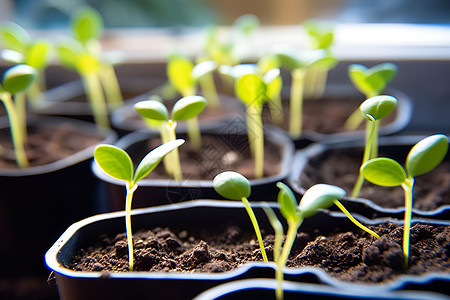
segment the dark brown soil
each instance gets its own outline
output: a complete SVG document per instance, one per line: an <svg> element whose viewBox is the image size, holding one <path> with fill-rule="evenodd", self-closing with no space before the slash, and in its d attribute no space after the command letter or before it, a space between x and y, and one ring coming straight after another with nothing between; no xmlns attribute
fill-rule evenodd
<svg viewBox="0 0 450 300"><path fill-rule="evenodd" d="M41 166L61 159L94 145L98 143L103 139L93 133L80 132L73 123L61 123L56 126L48 124L42 127L38 124L29 126L28 133L28 142L26 146L26 153L30 162L30 166ZM0 130L0 168L7 169L17 169L9 128Z"/></svg>
<svg viewBox="0 0 450 300"><path fill-rule="evenodd" d="M370 227L382 237L378 240L362 231L342 232L321 233L315 232L307 233L299 232L288 262L288 267L314 266L322 269L339 280L375 283L390 281L403 274L417 275L429 272L448 272L450 265L448 254L450 247L450 228L446 226L414 225L411 231L410 266L406 271L403 266L404 259L402 249L402 228L392 222ZM196 272L222 272L234 269L247 262L262 260L260 251L253 235L232 224L219 224L219 231L214 231L210 228L199 231L171 231L166 228L157 228L135 232L134 240L135 271L154 271L187 273ZM122 272L128 270L128 257L125 233L112 237L102 236L97 245L81 250L67 267L77 271L95 271ZM273 235L262 233L270 261L272 256Z"/></svg>
<svg viewBox="0 0 450 300"><path fill-rule="evenodd" d="M305 99L303 106L303 129L325 134L341 133L349 130L344 127L344 125L346 120L359 106L364 100L363 98L324 98L322 99ZM283 101L284 123L283 128L288 130L289 126L289 101L285 100ZM390 123L396 118L396 110L381 121L381 125ZM264 112L264 117L265 123L271 123L270 114L268 108ZM364 121L358 129L363 129Z"/></svg>
<svg viewBox="0 0 450 300"><path fill-rule="evenodd" d="M238 143L232 143L221 135L216 135L202 134L202 148L198 150L193 149L188 139L179 149L181 168L183 174L183 178L195 180L211 180L216 175L223 171L230 170L241 173L249 179L255 179L254 164L254 160L251 155L246 135L242 135L242 142ZM265 140L264 167L264 177L269 177L278 174L281 170L281 149L276 145ZM156 178L171 179L167 176L162 162L149 176L149 178ZM158 139L152 139L150 143L149 150L158 146L162 142Z"/></svg>
<svg viewBox="0 0 450 300"><path fill-rule="evenodd" d="M361 164L362 154L355 151L341 151L335 150L328 155L324 155L310 161L306 166L300 177L300 185L306 189L317 183L325 183L335 185L345 189L349 195L357 178L358 171ZM450 162L446 159L437 168L426 174L417 177L415 181L413 207L426 211L435 209L443 205L450 204ZM374 185L366 181L358 197L369 199L373 201L381 207L392 208L404 207L404 190L400 187L382 187Z"/></svg>

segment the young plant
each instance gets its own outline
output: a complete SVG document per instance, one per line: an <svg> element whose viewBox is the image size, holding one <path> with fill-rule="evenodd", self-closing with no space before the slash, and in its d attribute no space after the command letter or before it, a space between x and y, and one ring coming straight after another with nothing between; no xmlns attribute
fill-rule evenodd
<svg viewBox="0 0 450 300"><path fill-rule="evenodd" d="M278 287L276 291L276 297L278 300L283 299L282 280L283 282L283 269L286 264L294 242L299 228L304 219L314 215L321 209L326 209L330 207L334 204L338 206L353 223L363 230L377 238L381 238L377 234L360 223L352 216L338 200L346 195L344 190L335 186L324 184L318 184L313 186L307 190L298 205L295 196L288 186L278 181L277 186L280 190L277 201L280 207L280 212L287 222L288 228L282 250L280 246L282 237L279 233L283 230L279 228L281 224L275 214L269 212L267 215L271 224L275 225L274 260L277 265L276 278L278 282Z"/></svg>
<svg viewBox="0 0 450 300"><path fill-rule="evenodd" d="M177 125L177 121L189 120L190 119L197 116L205 107L207 102L205 98L200 96L188 96L180 99L175 104L170 115L167 108L162 102L155 100L151 100L141 101L135 104L134 108L140 115L146 119L147 123L152 122L152 125L159 127L162 142L165 143L176 139L176 134L175 130ZM165 157L164 164L167 174L168 174L178 181L182 180L182 175L179 156L177 149ZM195 150L202 146L194 143L197 141L190 140L191 143Z"/></svg>
<svg viewBox="0 0 450 300"><path fill-rule="evenodd" d="M395 76L397 72L397 66L392 63L383 63L369 68L359 64L354 64L350 65L348 70L349 76L353 84L359 91L365 95L366 99L379 95L384 90L386 86ZM361 123L364 119L356 109L346 120L345 127L350 130L355 130Z"/></svg>
<svg viewBox="0 0 450 300"><path fill-rule="evenodd" d="M72 30L73 38L61 43L57 47L57 54L62 65L66 66L67 68L76 70L80 75L86 90L87 96L91 104L96 123L102 128L109 128L108 107L113 108L120 106L123 102L121 91L112 63L101 57L102 53L99 39L103 31L103 22L100 14L95 10L91 8L83 8L76 13L72 20Z"/></svg>
<svg viewBox="0 0 450 300"><path fill-rule="evenodd" d="M255 215L253 211L247 198L251 195L251 187L249 181L242 175L236 172L231 171L227 171L219 174L213 179L213 183L215 191L222 196L228 199L233 200L241 200L244 204L253 226L257 237L263 259L266 263L268 260L259 226Z"/></svg>
<svg viewBox="0 0 450 300"><path fill-rule="evenodd" d="M45 75L45 69L47 66L50 58L51 46L47 41L40 39L33 40L27 31L16 23L8 23L0 27L0 44L4 47L1 54L2 58L14 64L26 64L36 69L36 78L32 82L26 92L26 94L33 108L38 108L42 103L42 92L46 90ZM21 94L25 97L25 93Z"/></svg>
<svg viewBox="0 0 450 300"><path fill-rule="evenodd" d="M305 78L308 69L312 67L328 66L335 62L335 58L328 55L326 51L322 49L304 52L301 56L297 53L284 49L283 49L276 52L280 65L290 70L291 78L290 104L289 131L291 137L296 138L301 137L302 129L303 101Z"/></svg>
<svg viewBox="0 0 450 300"><path fill-rule="evenodd" d="M16 161L18 166L22 168L30 166L25 150L25 144L27 140L26 104L25 97L20 96L30 85L36 77L36 69L27 65L21 64L10 68L5 72L0 87L0 100L3 104L7 113Z"/></svg>
<svg viewBox="0 0 450 300"><path fill-rule="evenodd" d="M409 260L409 242L413 200L413 190L415 177L429 172L435 168L445 157L448 150L448 140L447 136L441 134L437 134L428 137L422 140L412 147L406 159L405 165L405 169L395 160L388 158L376 158L368 161L361 166L361 171L366 180L376 185L392 187L399 186L403 188L405 196L405 208L404 229L403 242L404 264L407 269Z"/></svg>
<svg viewBox="0 0 450 300"><path fill-rule="evenodd" d="M385 95L371 97L360 105L360 112L367 120L365 143L362 165L370 159L378 156L378 129L380 120L390 114L395 108L397 104L397 99L391 96ZM358 178L353 188L351 196L355 198L358 196L364 182L364 178L360 170L359 173Z"/></svg>
<svg viewBox="0 0 450 300"><path fill-rule="evenodd" d="M335 58L334 62L330 59L329 64L324 64L314 67L313 65L308 71L305 80L305 94L313 96L315 98L322 96L324 91L329 70L335 66L337 62L337 58L333 55L331 47L334 41L334 28L329 24L323 22L319 22L315 20L309 20L303 23L303 26L307 34L310 41L310 46L312 50L322 49L326 51L328 55Z"/></svg>
<svg viewBox="0 0 450 300"><path fill-rule="evenodd" d="M126 185L126 192L125 211L126 231L128 246L129 270L134 271L134 262L133 245L131 221L131 207L134 193L138 186L138 182L150 173L168 153L176 149L185 142L183 141L185 140L179 139L161 145L148 153L141 161L135 171L130 156L122 149L112 145L101 145L97 146L94 152L94 156L95 160L98 164L108 175L117 179L125 181Z"/></svg>

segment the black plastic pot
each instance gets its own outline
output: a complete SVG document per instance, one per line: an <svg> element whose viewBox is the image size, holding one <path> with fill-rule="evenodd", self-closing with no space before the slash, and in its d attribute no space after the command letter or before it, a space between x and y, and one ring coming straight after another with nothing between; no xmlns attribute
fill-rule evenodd
<svg viewBox="0 0 450 300"><path fill-rule="evenodd" d="M134 194L133 207L137 208L174 203L202 198L223 199L214 189L212 180L220 171L215 174L211 174L211 180L200 180L186 179L180 182L167 179L144 179L139 182L139 187ZM281 157L279 161L280 171L275 175L258 179L251 179L252 193L249 199L253 200L276 201L278 190L276 182L285 180L290 172L290 165L293 159L294 149L292 142L285 132L277 128L267 127L265 131L265 142L273 144L279 151ZM208 135L217 136L234 151L239 152L248 148L248 139L246 131L242 125L244 121L236 122L224 123L222 128L202 130L202 135ZM124 182L112 178L104 173L94 161L92 167L94 174L105 183L105 188L111 211L124 210L125 190ZM159 137L159 133L151 132L137 132L124 136L115 144L128 152L134 161L139 161L148 151L148 141L153 137ZM213 144L204 146L200 151L204 152L205 161L199 163L198 167L202 169L202 164L217 164L217 160L222 157L225 153L218 153ZM180 133L177 138L186 138L186 134ZM220 165L217 169L224 169Z"/></svg>
<svg viewBox="0 0 450 300"><path fill-rule="evenodd" d="M319 182L314 182L311 180L305 181L305 168L312 166L311 170L317 170L317 166L320 165L324 157L340 154L350 158L358 159L362 159L363 147L361 141L343 142L331 144L318 143L296 152L291 174L289 177L289 184L298 195L303 195L306 189ZM382 207L377 204L377 199L370 199L346 197L340 201L345 205L347 209L370 218L375 218L390 217L402 219L404 215L404 208L402 204L395 208L390 208ZM379 156L392 158L404 165L406 157L412 146L426 136L407 136L392 136L380 138ZM430 218L446 220L450 220L450 205L442 205L432 210L426 210L413 208L413 216L417 218L422 218L426 219ZM373 189L380 189L382 188L365 182L365 186L373 187ZM358 166L353 173L356 181ZM388 194L394 188L384 188ZM325 182L325 183L337 185L336 182ZM446 156L445 161L449 161L450 155ZM420 182L416 182L416 188L420 186ZM330 166L330 173L334 166ZM349 196L350 191L347 191Z"/></svg>
<svg viewBox="0 0 450 300"><path fill-rule="evenodd" d="M45 276L47 272L42 263L42 256L55 239L73 222L96 213L103 212L102 203L96 202L97 185L98 181L91 173L90 166L95 146L91 146L61 160L40 166L18 169L0 169L0 240L2 245L0 249L0 279L20 277ZM48 117L31 119L28 127L47 128L54 128L68 124L85 134L97 136L104 142L111 143L115 141L117 137L113 131L98 133L94 124L67 118ZM9 131L6 117L0 130Z"/></svg>
<svg viewBox="0 0 450 300"><path fill-rule="evenodd" d="M61 299L114 299L147 298L152 297L158 299L190 299L208 289L221 284L242 279L257 278L275 278L275 263L249 263L229 272L207 274L203 273L135 272L112 273L98 272L76 272L64 267L80 249L100 240L100 235L114 236L125 231L124 211L92 216L69 227L46 254L45 259L48 267L55 275ZM181 230L191 230L197 228L210 228L211 230L218 225L233 221L241 228L253 229L243 204L239 201L197 200L178 204L140 209L132 211L133 231L158 227L168 227ZM366 295L403 295L394 291L420 290L446 294L449 279L449 274L435 273L419 276L404 276L386 284L358 284L348 283L333 279L321 269L310 268L285 269L285 280L300 283L310 289L315 286L319 295L333 292L335 296L344 295L352 295L356 298ZM350 231L359 230L341 213L319 212L315 215L305 220L301 227L302 231L334 232L337 228ZM252 206L261 228L267 232L272 230L263 210L263 204L253 202ZM359 218L365 224L376 224L383 223L387 220L371 220ZM279 215L277 203L268 204ZM436 222L436 224L450 224L447 222ZM312 290L299 290L305 293Z"/></svg>

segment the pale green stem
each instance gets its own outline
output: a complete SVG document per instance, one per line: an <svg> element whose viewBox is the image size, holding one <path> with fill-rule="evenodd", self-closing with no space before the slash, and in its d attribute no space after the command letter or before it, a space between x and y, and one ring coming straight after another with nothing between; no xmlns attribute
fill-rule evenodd
<svg viewBox="0 0 450 300"><path fill-rule="evenodd" d="M376 119L374 127L375 126L373 135L371 143L371 148L370 157L369 159L377 158L378 156L378 139L379 133L380 121Z"/></svg>
<svg viewBox="0 0 450 300"><path fill-rule="evenodd" d="M289 132L292 138L299 138L302 132L303 112L303 97L305 70L303 69L294 69L291 73L292 81L291 85L290 106L290 121Z"/></svg>
<svg viewBox="0 0 450 300"><path fill-rule="evenodd" d="M318 69L315 67L309 67L305 76L305 84L304 82L305 88L304 94L306 97L310 97L314 96L315 84L316 86L318 74Z"/></svg>
<svg viewBox="0 0 450 300"><path fill-rule="evenodd" d="M338 206L345 215L357 226L361 229L372 235L378 239L381 237L376 233L363 225L354 218L347 210L338 200L333 200L334 204Z"/></svg>
<svg viewBox="0 0 450 300"><path fill-rule="evenodd" d="M220 100L217 91L216 85L214 80L214 76L212 72L211 72L207 74L206 74L199 79L199 81L203 95L207 99L208 103L208 105L212 108L216 108L220 107Z"/></svg>
<svg viewBox="0 0 450 300"><path fill-rule="evenodd" d="M247 198L242 196L241 200L244 204L253 226L257 237L261 252L264 262L268 262L268 260L263 242L263 241L258 223L256 218Z"/></svg>
<svg viewBox="0 0 450 300"><path fill-rule="evenodd" d="M163 160L165 168L167 173L171 176L177 181L182 181L182 175L179 154L178 149L175 149L169 153L165 156ZM165 143L171 141L176 140L176 133L175 131L177 123L170 120L168 122L162 124L161 130L161 134L162 142Z"/></svg>
<svg viewBox="0 0 450 300"><path fill-rule="evenodd" d="M255 155L255 148L256 146L254 142L256 139L256 134L253 128L255 126L254 123L254 118L253 113L254 115L254 109L250 107L254 106L251 104L247 104L246 107L245 113L246 115L247 133L250 151L252 156L254 157Z"/></svg>
<svg viewBox="0 0 450 300"><path fill-rule="evenodd" d="M134 269L134 257L132 229L131 218L131 209L134 191L136 190L137 186L137 184L133 184L130 188L130 183L126 183L126 206L125 211L126 227L126 231L128 247L129 267L129 271L133 271Z"/></svg>
<svg viewBox="0 0 450 300"><path fill-rule="evenodd" d="M370 159L371 150L372 148L371 144L373 139L372 139L376 126L376 121L372 116L368 116L373 119L371 120L373 121L367 121L366 126L366 144L364 150L363 158L362 161L361 166ZM359 171L357 180L353 188L351 195L351 197L355 198L359 196L358 195L363 185L364 181L364 177L360 169Z"/></svg>
<svg viewBox="0 0 450 300"><path fill-rule="evenodd" d="M413 197L414 178L409 177L401 186L404 190L405 196L405 208L404 227L403 242L404 264L405 268L408 268L409 260L409 255L410 233L412 213Z"/></svg>
<svg viewBox="0 0 450 300"><path fill-rule="evenodd" d="M347 119L345 122L344 127L348 130L356 130L359 126L364 120L364 116L361 114L359 106ZM375 93L371 94L367 94L366 96L366 100L367 99L378 95Z"/></svg>
<svg viewBox="0 0 450 300"><path fill-rule="evenodd" d="M7 93L0 93L0 99L4 104L8 117L10 126L10 130L14 149L17 164L20 168L29 167L29 162L25 150L25 145L23 133L24 133L24 125L20 123L21 119L12 99L11 94Z"/></svg>
<svg viewBox="0 0 450 300"><path fill-rule="evenodd" d="M103 85L106 96L106 99L110 108L112 109L120 107L123 103L123 99L122 94L118 80L113 66L109 65L103 65L100 70L99 75L100 80L102 85Z"/></svg>
<svg viewBox="0 0 450 300"><path fill-rule="evenodd" d="M93 111L94 117L96 124L102 128L102 130L105 128L110 128L108 116L108 111L100 81L95 73L90 73L88 74L83 74L82 78L86 89L88 99L89 99Z"/></svg>
<svg viewBox="0 0 450 300"><path fill-rule="evenodd" d="M281 96L282 95L278 94L277 95L270 99L270 101L268 102L270 114L272 121L272 123L282 128L284 119L283 110Z"/></svg>
<svg viewBox="0 0 450 300"><path fill-rule="evenodd" d="M262 107L259 105L255 105L251 104L247 106L247 125L248 129L249 141L250 146L253 151L252 153L254 157L255 167L255 178L262 178L264 169L264 133L261 114Z"/></svg>
<svg viewBox="0 0 450 300"><path fill-rule="evenodd" d="M314 86L314 95L313 93L314 98L319 98L323 96L324 94L325 89L328 75L328 69L326 68L318 68L317 72L318 74L317 79Z"/></svg>
<svg viewBox="0 0 450 300"><path fill-rule="evenodd" d="M17 92L14 96L15 108L16 106L17 113L19 120L18 124L20 124L20 130L22 131L23 141L25 143L27 143L28 138L27 137L27 112L26 103L27 105L26 96L26 92L21 91L23 92Z"/></svg>
<svg viewBox="0 0 450 300"><path fill-rule="evenodd" d="M193 149L195 150L199 150L202 146L202 141L201 134L198 122L198 118L199 117L195 116L186 121L187 123L187 127L189 139Z"/></svg>

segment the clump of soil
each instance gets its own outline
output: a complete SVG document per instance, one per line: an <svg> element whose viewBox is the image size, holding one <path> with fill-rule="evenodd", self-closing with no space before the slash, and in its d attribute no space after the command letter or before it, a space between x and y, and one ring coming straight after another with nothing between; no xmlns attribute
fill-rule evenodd
<svg viewBox="0 0 450 300"><path fill-rule="evenodd" d="M402 248L402 227L392 223L387 223L369 227L380 235L382 239L377 239L361 231L337 231L324 233L299 231L287 265L289 268L308 266L319 267L338 280L372 283L388 282L403 274L417 275L429 272L448 272L450 265L449 255L450 245L450 228L446 226L435 226L423 224L415 224L411 230L410 265L406 271L403 266L404 260ZM155 228L151 230L141 230L134 235L135 271L154 271L187 273L196 272L225 272L236 268L245 263L253 261L262 261L260 250L253 234L247 233L234 224L227 224L220 233L203 230L199 231L173 230L166 228ZM81 250L67 267L76 271L92 271L123 272L128 270L128 261L126 237L123 233L113 237L102 236L98 244ZM265 246L270 260L273 259L273 235L263 232Z"/></svg>

